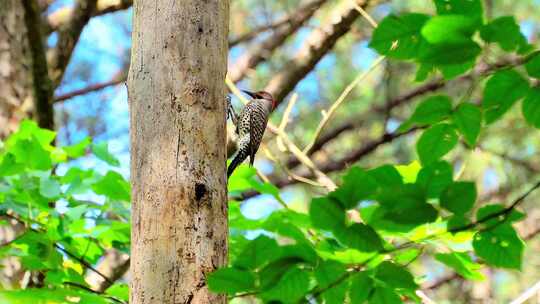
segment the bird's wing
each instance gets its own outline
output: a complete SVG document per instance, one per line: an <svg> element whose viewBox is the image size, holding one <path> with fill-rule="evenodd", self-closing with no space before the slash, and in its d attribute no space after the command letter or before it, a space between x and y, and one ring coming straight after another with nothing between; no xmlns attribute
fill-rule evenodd
<svg viewBox="0 0 540 304"><path fill-rule="evenodd" d="M255 155L259 148L263 135L265 131L267 122L267 118L264 113L263 109L255 109L251 111L250 120L250 165L253 165ZM259 105L253 104L253 106L261 106Z"/></svg>

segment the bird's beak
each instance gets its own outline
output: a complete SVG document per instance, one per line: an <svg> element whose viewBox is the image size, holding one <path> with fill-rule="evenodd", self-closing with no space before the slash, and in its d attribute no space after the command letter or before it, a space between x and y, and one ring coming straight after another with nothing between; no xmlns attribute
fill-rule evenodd
<svg viewBox="0 0 540 304"><path fill-rule="evenodd" d="M257 98L256 97L255 93L249 92L251 91L243 90L241 91L245 93L248 95L253 98Z"/></svg>

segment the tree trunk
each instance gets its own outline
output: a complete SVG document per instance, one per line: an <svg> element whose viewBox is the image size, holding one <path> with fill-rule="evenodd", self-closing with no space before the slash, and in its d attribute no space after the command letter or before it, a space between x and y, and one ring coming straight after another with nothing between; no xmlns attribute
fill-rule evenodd
<svg viewBox="0 0 540 304"><path fill-rule="evenodd" d="M229 7L229 0L138 0L134 4L132 57L128 81L130 107L132 204L132 242L130 303L225 303L227 298L210 293L206 285L206 275L227 262L227 206L225 169L226 163L225 79L228 46L227 42Z"/></svg>
<svg viewBox="0 0 540 304"><path fill-rule="evenodd" d="M33 106L31 57L25 22L25 11L21 0L0 0L0 139L4 139L11 133L17 129L21 120L30 116ZM18 259L13 256L0 261L0 287L9 288L15 288L19 287L24 274L24 270ZM8 225L0 227L0 243L3 244L12 240L24 231L24 226L19 223L12 221L0 216L0 220L8 220Z"/></svg>
<svg viewBox="0 0 540 304"><path fill-rule="evenodd" d="M29 116L32 110L32 76L30 50L27 38L25 20L25 12L21 0L0 0L0 139L5 137L17 128L20 120Z"/></svg>

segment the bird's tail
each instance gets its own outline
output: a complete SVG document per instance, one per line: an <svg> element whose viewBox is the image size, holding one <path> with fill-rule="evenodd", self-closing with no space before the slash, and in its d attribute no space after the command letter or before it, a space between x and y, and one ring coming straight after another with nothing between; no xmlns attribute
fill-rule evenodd
<svg viewBox="0 0 540 304"><path fill-rule="evenodd" d="M234 157L227 170L227 177L229 178L232 174L238 165L240 165L247 157L247 153L243 151L239 151L235 157Z"/></svg>

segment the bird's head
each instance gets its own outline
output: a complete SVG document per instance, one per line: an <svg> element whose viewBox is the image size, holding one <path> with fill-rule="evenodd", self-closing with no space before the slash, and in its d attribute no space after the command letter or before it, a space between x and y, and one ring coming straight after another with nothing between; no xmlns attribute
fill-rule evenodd
<svg viewBox="0 0 540 304"><path fill-rule="evenodd" d="M265 91L249 92L251 91L241 90L245 93L254 99L261 99L269 101L272 105L272 111L277 107L277 103L276 101L271 94Z"/></svg>

